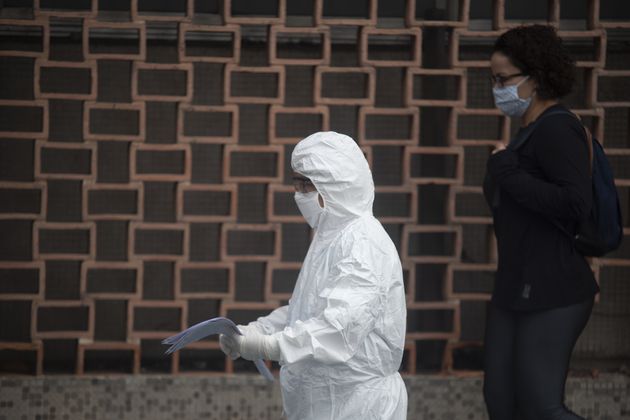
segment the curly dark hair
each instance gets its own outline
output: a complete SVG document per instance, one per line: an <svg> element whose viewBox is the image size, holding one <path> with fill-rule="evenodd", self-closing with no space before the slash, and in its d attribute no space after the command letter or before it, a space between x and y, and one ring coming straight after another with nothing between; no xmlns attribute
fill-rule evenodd
<svg viewBox="0 0 630 420"><path fill-rule="evenodd" d="M575 63L553 27L544 25L529 25L516 27L505 32L498 38L494 45L493 52L499 52L507 56L511 63L525 74L530 76L537 84L536 94L543 99L558 99L570 93L575 81Z"/></svg>

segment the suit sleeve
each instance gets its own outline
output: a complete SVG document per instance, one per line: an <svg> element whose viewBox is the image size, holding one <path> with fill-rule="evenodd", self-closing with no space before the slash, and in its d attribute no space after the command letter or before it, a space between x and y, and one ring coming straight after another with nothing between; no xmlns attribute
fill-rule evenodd
<svg viewBox="0 0 630 420"><path fill-rule="evenodd" d="M352 358L369 333L374 329L377 321L383 312L386 300L386 292L383 288L382 280L371 266L368 258L347 257L335 264L326 282L328 286L321 291L318 297L325 300L326 306L318 316L302 321L298 321L293 325L276 334L281 352L281 363L293 363L307 359L313 359L327 364L342 363Z"/></svg>
<svg viewBox="0 0 630 420"><path fill-rule="evenodd" d="M270 335L282 330L286 327L287 323L288 315L288 306L285 305L274 310L268 315L264 317L260 317L255 321L248 324L248 327L253 327L263 334Z"/></svg>

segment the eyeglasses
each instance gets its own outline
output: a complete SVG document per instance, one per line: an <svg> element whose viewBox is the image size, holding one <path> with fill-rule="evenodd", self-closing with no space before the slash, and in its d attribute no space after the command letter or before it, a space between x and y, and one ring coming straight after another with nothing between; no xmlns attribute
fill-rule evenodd
<svg viewBox="0 0 630 420"><path fill-rule="evenodd" d="M310 192L316 190L315 186L314 185L310 179L302 177L295 177L295 176L291 179L293 179L293 183L295 190L299 192L304 193Z"/></svg>
<svg viewBox="0 0 630 420"><path fill-rule="evenodd" d="M505 76L499 75L491 75L490 77L493 85L497 85L500 87L504 87L506 82L514 77L523 76L525 75L522 73L517 73L515 74Z"/></svg>

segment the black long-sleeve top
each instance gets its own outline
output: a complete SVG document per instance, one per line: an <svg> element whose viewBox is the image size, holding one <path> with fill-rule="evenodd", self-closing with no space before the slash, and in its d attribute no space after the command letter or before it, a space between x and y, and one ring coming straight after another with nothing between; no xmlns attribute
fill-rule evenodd
<svg viewBox="0 0 630 420"><path fill-rule="evenodd" d="M498 248L498 265L492 299L494 303L507 309L520 310L540 310L560 307L582 302L600 291L585 257L574 248L572 240L566 232L576 232L578 222L588 216L592 202L592 186L588 147L581 123L571 115L560 114L550 116L541 121L524 145L515 151L510 147L494 154L488 160L486 177L484 183L484 195L492 208L494 227ZM563 105L553 105L542 114L561 109ZM563 227L565 232L555 225L553 219Z"/></svg>

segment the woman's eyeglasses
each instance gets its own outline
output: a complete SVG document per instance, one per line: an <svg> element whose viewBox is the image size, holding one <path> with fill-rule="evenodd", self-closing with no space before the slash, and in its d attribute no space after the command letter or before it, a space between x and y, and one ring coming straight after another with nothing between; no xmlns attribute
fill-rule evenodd
<svg viewBox="0 0 630 420"><path fill-rule="evenodd" d="M518 73L514 74L505 76L499 75L491 75L490 77L493 85L499 86L500 87L504 87L506 82L515 77L521 76L525 76L524 75L523 73Z"/></svg>
<svg viewBox="0 0 630 420"><path fill-rule="evenodd" d="M315 186L314 185L310 179L302 177L295 177L295 176L291 179L293 179L293 183L295 190L299 192L304 193L310 192L316 190Z"/></svg>

